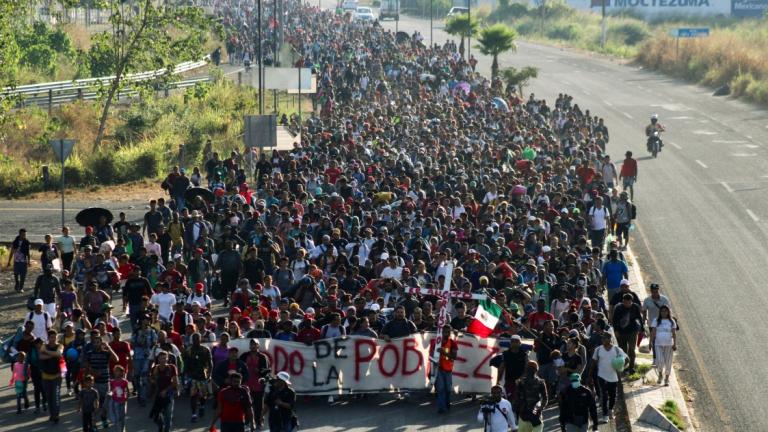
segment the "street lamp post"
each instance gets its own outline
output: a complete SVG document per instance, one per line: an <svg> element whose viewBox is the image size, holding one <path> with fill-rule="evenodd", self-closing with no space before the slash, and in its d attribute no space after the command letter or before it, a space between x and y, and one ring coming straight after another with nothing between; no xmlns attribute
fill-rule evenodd
<svg viewBox="0 0 768 432"><path fill-rule="evenodd" d="M604 48L606 43L606 1L608 0L602 0L602 5L601 9L602 9L601 32L601 48Z"/></svg>
<svg viewBox="0 0 768 432"><path fill-rule="evenodd" d="M472 28L471 23L471 6L472 0L467 0L467 5L468 23L469 27L468 30L467 45L466 49L467 55L467 59L471 58L470 57L471 43Z"/></svg>
<svg viewBox="0 0 768 432"><path fill-rule="evenodd" d="M430 49L434 46L433 37L433 6L434 0L430 0Z"/></svg>
<svg viewBox="0 0 768 432"><path fill-rule="evenodd" d="M264 87L262 69L263 65L262 60L262 0L257 0L257 52L258 62L257 67L259 92L258 96L259 114L263 116L264 106Z"/></svg>

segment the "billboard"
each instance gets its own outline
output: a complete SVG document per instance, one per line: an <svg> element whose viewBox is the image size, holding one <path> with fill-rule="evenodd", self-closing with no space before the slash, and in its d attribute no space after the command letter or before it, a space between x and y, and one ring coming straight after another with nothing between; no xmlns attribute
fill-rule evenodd
<svg viewBox="0 0 768 432"><path fill-rule="evenodd" d="M732 15L739 17L759 17L764 15L768 9L768 0L732 0Z"/></svg>
<svg viewBox="0 0 768 432"><path fill-rule="evenodd" d="M731 0L571 0L567 0L568 5L576 9L593 11L599 13L605 1L606 13L613 14L625 11L630 11L648 17L662 15L687 16L704 16L731 15Z"/></svg>

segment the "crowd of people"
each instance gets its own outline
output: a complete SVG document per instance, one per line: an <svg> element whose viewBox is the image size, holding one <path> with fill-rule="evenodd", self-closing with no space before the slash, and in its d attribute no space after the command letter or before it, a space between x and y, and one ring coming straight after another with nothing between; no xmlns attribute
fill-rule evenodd
<svg viewBox="0 0 768 432"><path fill-rule="evenodd" d="M62 379L68 395L76 396L86 432L111 424L124 431L127 398L135 397L164 432L173 428L175 405L183 394L192 408L191 422L201 421L208 406L217 410L209 419L224 431L242 431L247 424L288 432L297 427L296 396L287 371L273 371L259 344L266 338L307 343L352 334L386 341L420 332L443 332L436 369L437 411L450 411L450 375L459 350L454 338L473 323L477 300L450 300L446 325L438 329L440 305L438 296L421 294L409 288L442 289L485 295L503 309L503 318L492 335L509 341L509 348L491 363L498 371L491 393L492 409L478 412L487 430L541 431L543 409L556 403L563 431L585 430L613 419L617 384L623 373L633 373L638 339L649 336L661 382L668 383L677 330L669 301L653 283L648 298L631 291L625 253L636 211L628 193L637 177L637 164L628 151L620 171L606 152L612 145L605 122L562 93L551 103L532 94L525 99L499 81L482 76L450 45L426 47L419 37L399 38L382 27L293 2L286 2L285 37L317 75L319 115L305 121L300 141L291 151L262 153L252 172L245 155L235 152L221 158L214 143L205 148L204 163L189 175L177 166L162 183L169 196L151 200L142 221L103 218L79 239L65 227L59 237L48 236L38 250L42 273L35 280L24 325L10 343L19 414L31 406L27 392L31 383L35 412L46 409L52 422L58 422ZM17 291L26 292L25 278L34 252L22 229L11 252ZM248 352L241 352L229 343L238 338L250 339ZM190 186L211 192L189 196ZM449 282L445 280L448 263L455 263ZM597 418L596 400L604 418Z"/></svg>

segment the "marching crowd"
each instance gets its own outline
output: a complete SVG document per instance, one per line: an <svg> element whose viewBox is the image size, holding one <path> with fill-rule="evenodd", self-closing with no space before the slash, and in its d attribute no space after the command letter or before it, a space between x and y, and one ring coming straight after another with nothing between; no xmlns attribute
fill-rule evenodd
<svg viewBox="0 0 768 432"><path fill-rule="evenodd" d="M11 257L17 291L31 292L26 321L8 345L19 414L33 405L58 423L61 387L77 401L85 432L111 427L124 431L127 399L135 397L164 432L173 428L175 404L184 397L192 410L191 420L235 432L267 424L272 431L293 431L298 425L290 374L273 370L258 341L268 339L309 343L321 339L355 334L388 341L419 332L442 332L436 383L438 413L449 411L453 362L460 353L454 335L471 327L478 304L471 293L491 298L504 312L492 335L509 340L509 348L491 362L499 376L491 391L490 408L477 414L487 430L541 431L543 409L556 403L562 430L580 431L612 420L618 380L635 369L635 351L641 337L649 337L660 377L668 383L676 328L668 300L654 283L645 301L630 289L625 250L637 211L628 193L637 177L637 164L628 151L620 170L606 153L612 144L604 121L563 93L553 101L517 95L514 89L476 73L452 45L425 47L419 37L400 39L380 27L293 2L286 2L285 38L302 56L300 63L317 71L319 115L305 121L301 141L292 151L262 153L252 170L244 154L219 155L213 142L191 175L177 166L162 183L169 196L152 200L142 221L101 213L79 239L66 228L34 251L23 229L13 243ZM439 328L440 298L414 289L439 290L446 285L466 296L448 301L449 319ZM31 287L25 281L31 257L38 254L42 272ZM250 338L249 350L241 352L229 343L236 338ZM455 264L446 283L448 263ZM223 303L224 315L213 313ZM597 400L604 418L598 420Z"/></svg>

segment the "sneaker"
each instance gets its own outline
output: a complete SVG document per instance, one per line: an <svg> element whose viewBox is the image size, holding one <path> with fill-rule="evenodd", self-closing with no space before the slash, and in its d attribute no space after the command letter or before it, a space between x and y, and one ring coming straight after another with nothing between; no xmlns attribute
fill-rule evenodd
<svg viewBox="0 0 768 432"><path fill-rule="evenodd" d="M330 404L334 403L334 398L333 396L329 396L328 399L328 403Z"/></svg>
<svg viewBox="0 0 768 432"><path fill-rule="evenodd" d="M109 424L107 420L106 419L102 419L102 428L106 430L107 429L109 428Z"/></svg>
<svg viewBox="0 0 768 432"><path fill-rule="evenodd" d="M191 420L192 423L196 423L198 419L198 416L196 415L192 415Z"/></svg>

